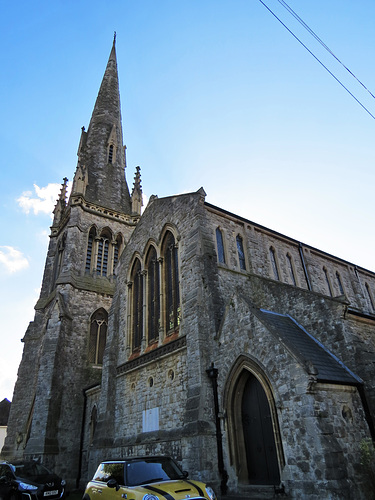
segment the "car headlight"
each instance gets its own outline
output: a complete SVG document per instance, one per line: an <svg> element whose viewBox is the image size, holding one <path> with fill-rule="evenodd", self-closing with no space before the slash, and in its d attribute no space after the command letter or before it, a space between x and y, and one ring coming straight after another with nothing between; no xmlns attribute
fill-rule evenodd
<svg viewBox="0 0 375 500"><path fill-rule="evenodd" d="M144 498L141 500L159 500L159 498L152 494L146 494L146 495L142 497Z"/></svg>
<svg viewBox="0 0 375 500"><path fill-rule="evenodd" d="M26 483L20 482L19 484L19 488L25 490L37 490L38 488L37 486Z"/></svg>
<svg viewBox="0 0 375 500"><path fill-rule="evenodd" d="M205 487L207 495L209 496L210 500L216 500L216 496L213 490L210 486L207 486Z"/></svg>

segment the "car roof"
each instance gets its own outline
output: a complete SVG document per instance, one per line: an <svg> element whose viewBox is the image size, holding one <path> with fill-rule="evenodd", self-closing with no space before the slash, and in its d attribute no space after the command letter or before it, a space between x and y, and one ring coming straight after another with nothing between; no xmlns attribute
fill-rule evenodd
<svg viewBox="0 0 375 500"><path fill-rule="evenodd" d="M122 462L134 461L150 459L166 459L164 458L172 459L172 457L165 455L149 455L145 456L134 456L123 458L106 459L100 462L101 463Z"/></svg>

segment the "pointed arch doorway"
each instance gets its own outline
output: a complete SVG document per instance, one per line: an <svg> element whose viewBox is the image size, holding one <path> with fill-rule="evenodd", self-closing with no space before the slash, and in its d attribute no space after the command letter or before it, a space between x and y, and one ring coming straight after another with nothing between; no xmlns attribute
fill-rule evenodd
<svg viewBox="0 0 375 500"><path fill-rule="evenodd" d="M228 405L228 427L230 439L231 456L237 472L239 483L259 485L278 485L280 481L280 468L283 464L283 458L275 405L271 390L266 378L259 370L254 372L249 366L255 367L253 362L243 360L232 373L229 381L226 401Z"/></svg>
<svg viewBox="0 0 375 500"><path fill-rule="evenodd" d="M252 374L248 372L241 403L241 416L249 483L256 484L279 484L280 479L276 448L270 408L266 394L259 380Z"/></svg>

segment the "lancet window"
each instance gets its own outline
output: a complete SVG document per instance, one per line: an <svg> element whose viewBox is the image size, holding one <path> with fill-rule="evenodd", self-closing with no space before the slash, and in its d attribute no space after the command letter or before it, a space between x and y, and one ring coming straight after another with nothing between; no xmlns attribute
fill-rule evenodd
<svg viewBox="0 0 375 500"><path fill-rule="evenodd" d="M365 285L365 286L367 293L368 298L371 306L372 311L374 312L375 310L374 303L371 291L369 286L367 282Z"/></svg>
<svg viewBox="0 0 375 500"><path fill-rule="evenodd" d="M168 231L165 236L163 246L164 275L165 305L166 317L165 317L167 333L176 328L180 322L180 306L179 283L178 260L177 247L175 243L175 239L172 233Z"/></svg>
<svg viewBox="0 0 375 500"><path fill-rule="evenodd" d="M220 228L216 228L216 233L217 253L219 263L225 263L225 256L224 247L223 236L222 232Z"/></svg>
<svg viewBox="0 0 375 500"><path fill-rule="evenodd" d="M130 271L128 284L129 288L128 302L129 308L129 319L128 323L129 341L128 346L133 354L152 345L156 344L177 331L181 321L181 310L179 284L178 244L172 232L168 230L163 237L160 249L155 244L151 244L146 253L144 264L138 256L134 260Z"/></svg>
<svg viewBox="0 0 375 500"><path fill-rule="evenodd" d="M156 340L159 336L160 318L160 289L159 266L156 249L153 246L149 249L146 260L147 280L147 315L148 337L148 342L150 343Z"/></svg>
<svg viewBox="0 0 375 500"><path fill-rule="evenodd" d="M132 290L132 340L133 344L132 347L134 351L140 349L143 335L143 278L140 260L136 259L133 265L131 274Z"/></svg>
<svg viewBox="0 0 375 500"><path fill-rule="evenodd" d="M295 287L296 285L296 280L295 276L293 263L291 255L288 252L287 257L287 259L289 270L290 277L292 282Z"/></svg>
<svg viewBox="0 0 375 500"><path fill-rule="evenodd" d="M323 269L327 286L329 294L332 298L333 295L332 290L331 283L329 278L327 269L324 267Z"/></svg>
<svg viewBox="0 0 375 500"><path fill-rule="evenodd" d="M92 315L90 324L89 347L89 361L91 364L100 365L103 363L103 358L107 335L108 319L108 313L102 308L100 308Z"/></svg>
<svg viewBox="0 0 375 500"><path fill-rule="evenodd" d="M341 295L344 295L345 294L342 283L340 275L337 271L336 273L336 276L337 282L339 289Z"/></svg>
<svg viewBox="0 0 375 500"><path fill-rule="evenodd" d="M236 240L238 257L239 261L240 269L245 270L246 270L246 265L244 249L243 244L243 238L239 235L237 235Z"/></svg>
<svg viewBox="0 0 375 500"><path fill-rule="evenodd" d="M276 280L280 280L278 268L277 264L276 257L275 249L272 247L270 247L270 253L271 265L273 270L274 276Z"/></svg>

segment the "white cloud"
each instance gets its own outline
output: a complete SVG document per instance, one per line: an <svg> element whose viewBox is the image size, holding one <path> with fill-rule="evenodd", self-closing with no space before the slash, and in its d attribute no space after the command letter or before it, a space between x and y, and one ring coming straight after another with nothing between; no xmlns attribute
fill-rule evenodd
<svg viewBox="0 0 375 500"><path fill-rule="evenodd" d="M10 246L0 246L0 264L10 273L14 273L20 271L29 267L29 262L27 258L18 250Z"/></svg>
<svg viewBox="0 0 375 500"><path fill-rule="evenodd" d="M32 211L36 216L40 213L49 214L52 218L52 213L60 192L61 184L55 183L50 183L44 187L40 187L34 183L34 188L36 196L33 197L33 193L30 191L26 191L16 200L24 212L28 214Z"/></svg>

